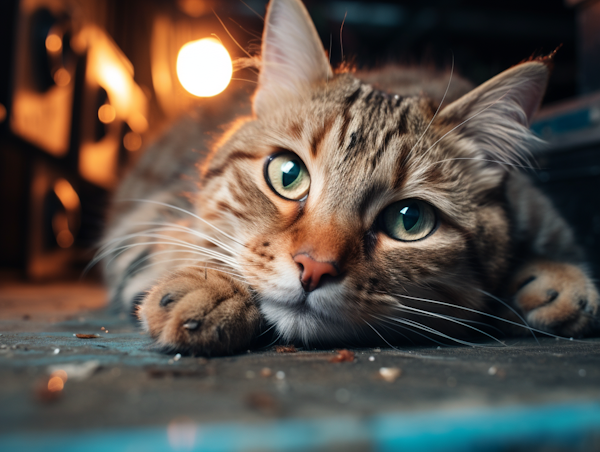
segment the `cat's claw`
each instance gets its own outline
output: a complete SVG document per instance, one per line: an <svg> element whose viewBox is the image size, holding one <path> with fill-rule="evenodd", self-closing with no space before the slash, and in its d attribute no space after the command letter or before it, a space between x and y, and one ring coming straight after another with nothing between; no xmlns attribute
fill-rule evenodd
<svg viewBox="0 0 600 452"><path fill-rule="evenodd" d="M156 341L156 345L164 351L173 352L181 352L198 355L221 355L239 352L249 348L258 334L261 322L260 313L247 288L241 283L214 270L200 271L193 269L186 269L176 273L153 287L140 306L138 315L144 327Z"/></svg>
<svg viewBox="0 0 600 452"><path fill-rule="evenodd" d="M580 267L571 264L539 260L526 265L518 271L514 279L513 290L516 305L524 314L529 325L535 328L565 337L575 337L584 335L597 330L600 325L600 304L599 295L593 283L589 277Z"/></svg>

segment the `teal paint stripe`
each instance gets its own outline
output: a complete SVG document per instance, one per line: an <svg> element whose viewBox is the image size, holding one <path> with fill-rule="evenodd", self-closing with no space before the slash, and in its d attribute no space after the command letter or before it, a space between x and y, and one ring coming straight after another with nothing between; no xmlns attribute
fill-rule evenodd
<svg viewBox="0 0 600 452"><path fill-rule="evenodd" d="M465 411L455 411L451 413L422 413L409 417L405 415L390 415L376 418L372 434L377 439L380 451L419 450L424 438L427 452L444 451L501 451L512 450L518 445L522 451L527 444L531 450L555 450L584 451L600 449L600 403L529 407L518 407ZM596 449L587 448L595 440ZM402 426L400 430L396 429L398 425Z"/></svg>
<svg viewBox="0 0 600 452"><path fill-rule="evenodd" d="M166 427L98 430L83 432L65 432L5 435L0 437L0 451L91 452L157 452L183 450L208 452L275 451L303 451L317 448L326 449L336 447L343 451L345 445L361 445L368 449L385 452L390 451L491 451L521 450L586 451L600 449L600 403L535 406L537 407L513 407L386 414L361 419L351 418L334 418L303 420L285 420L268 423L232 423L197 425L194 444L189 446L170 444Z"/></svg>

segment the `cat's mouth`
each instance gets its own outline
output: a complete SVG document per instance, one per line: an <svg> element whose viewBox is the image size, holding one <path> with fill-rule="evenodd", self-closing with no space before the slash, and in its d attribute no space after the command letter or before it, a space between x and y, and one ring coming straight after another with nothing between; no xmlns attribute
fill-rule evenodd
<svg viewBox="0 0 600 452"><path fill-rule="evenodd" d="M326 297L329 298L326 294L332 291L329 289L334 289L339 283L340 276L335 276L324 275L321 279L317 288L311 291L308 291L303 288L301 294L297 298L296 304L301 305L306 305L309 310L310 306L309 300L322 299Z"/></svg>
<svg viewBox="0 0 600 452"><path fill-rule="evenodd" d="M287 292L285 297L281 297L281 292L277 293L263 293L262 299L262 303L278 310L283 310L296 315L304 315L320 317L331 317L332 311L344 308L339 304L343 303L342 288L337 281L337 277L331 277L331 280L323 281L316 290L307 291L300 287L296 290Z"/></svg>
<svg viewBox="0 0 600 452"><path fill-rule="evenodd" d="M315 340L322 341L329 339L338 338L346 335L348 324L347 307L341 294L320 288L310 292L301 291L294 297L288 296L285 300L281 299L266 297L261 300L261 310L269 324L274 324L284 341L298 341L308 344Z"/></svg>

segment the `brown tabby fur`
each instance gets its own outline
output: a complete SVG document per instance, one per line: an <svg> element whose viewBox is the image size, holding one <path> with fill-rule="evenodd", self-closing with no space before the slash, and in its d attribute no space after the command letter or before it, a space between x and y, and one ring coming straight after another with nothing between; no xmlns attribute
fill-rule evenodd
<svg viewBox="0 0 600 452"><path fill-rule="evenodd" d="M279 340L314 345L367 345L426 337L447 342L475 334L485 339L500 329L508 333L529 334L529 327L564 336L590 334L598 323L598 294L587 273L572 233L547 200L515 167L526 160L527 148L536 143L526 126L541 101L548 76L550 59L535 60L516 66L469 93L450 94L440 112L424 82L416 96L414 85L404 90L393 78L394 69L362 75L372 83L377 82L383 92L347 73L332 73L304 6L297 0L272 0L266 20L259 87L247 116L234 122L215 145L205 133L231 120L212 104L175 127L164 139L150 148L119 190L102 255L113 255L105 271L112 298L130 310L137 297L141 323L162 348L202 354L226 354L248 349L260 333L272 326ZM390 238L379 228L377 218L387 205L405 199L418 199L433 205L438 215L438 229L422 240L407 243ZM291 150L304 162L312 178L308 197L300 202L283 199L268 186L264 176L265 159L279 150ZM339 274L325 276L320 287L307 295L300 284L301 269L292 258L304 253L316 261L333 263ZM228 102L238 106L245 93L232 91ZM487 329L474 321L495 324L496 330Z"/></svg>

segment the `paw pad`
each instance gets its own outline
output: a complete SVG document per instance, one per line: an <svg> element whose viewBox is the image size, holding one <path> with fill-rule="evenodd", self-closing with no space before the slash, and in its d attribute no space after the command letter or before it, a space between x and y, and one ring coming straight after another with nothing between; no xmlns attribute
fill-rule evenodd
<svg viewBox="0 0 600 452"><path fill-rule="evenodd" d="M572 264L540 260L532 262L518 272L515 278L514 292L516 305L524 314L529 324L535 328L565 336L578 336L591 332L597 322L596 318L599 305L599 296L592 282L582 268Z"/></svg>

